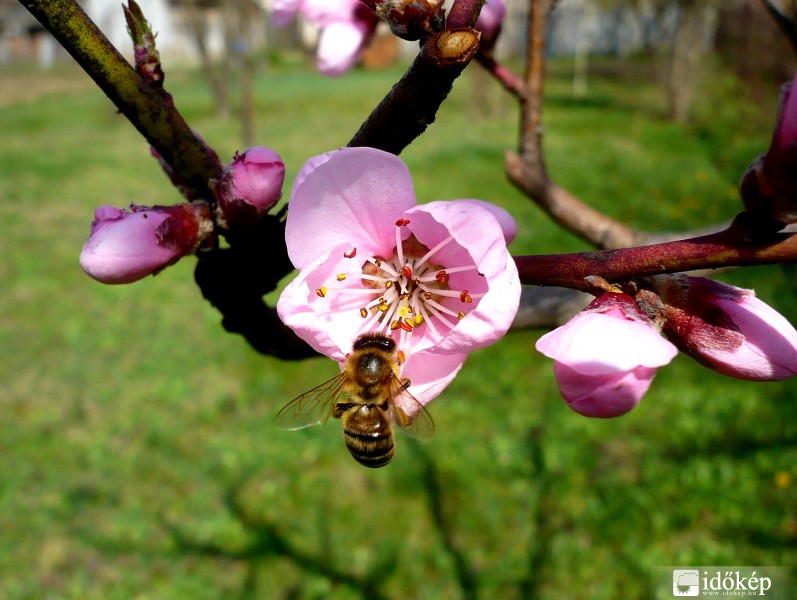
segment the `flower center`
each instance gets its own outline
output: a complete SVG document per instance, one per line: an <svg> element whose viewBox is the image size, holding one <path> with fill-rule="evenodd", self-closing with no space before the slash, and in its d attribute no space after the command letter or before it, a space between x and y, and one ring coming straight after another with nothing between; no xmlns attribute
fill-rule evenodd
<svg viewBox="0 0 797 600"><path fill-rule="evenodd" d="M330 282L333 294L362 294L367 300L357 309L364 320L362 330L398 334L397 346L401 350L408 347L414 332L422 327L428 328L427 334L434 341L440 341L477 303L484 293L472 293L465 289L451 289L450 274L468 271L478 271L475 264L453 265L440 265L434 259L436 254L454 240L450 235L430 249L418 241L413 234L403 241L400 230L411 222L407 219L399 219L396 223L396 246L392 257L364 256L353 247L344 253L345 258L356 259L356 271L337 273L335 284ZM331 292L329 287L323 286L315 291L323 299Z"/></svg>

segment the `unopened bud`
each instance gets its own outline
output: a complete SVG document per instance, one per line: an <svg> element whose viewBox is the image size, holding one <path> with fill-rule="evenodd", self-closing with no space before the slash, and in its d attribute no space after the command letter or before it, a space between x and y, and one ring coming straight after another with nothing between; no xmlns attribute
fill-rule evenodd
<svg viewBox="0 0 797 600"><path fill-rule="evenodd" d="M784 225L797 222L797 152L797 73L793 81L783 86L777 122L769 150L760 156L747 170L740 185L740 191L747 211L756 217L758 223L770 224L770 229L779 229Z"/></svg>
<svg viewBox="0 0 797 600"><path fill-rule="evenodd" d="M506 8L504 0L489 0L482 8L474 28L481 33L480 48L480 52L490 52L494 47L501 31L506 12Z"/></svg>
<svg viewBox="0 0 797 600"><path fill-rule="evenodd" d="M267 147L253 147L241 154L236 154L233 161L223 173L217 191L219 207L225 220L229 222L246 222L253 223L275 205L280 197L286 168L279 154Z"/></svg>
<svg viewBox="0 0 797 600"><path fill-rule="evenodd" d="M369 0L364 3L373 7L379 17L387 23L394 34L403 39L413 41L442 30L445 24L445 13L442 0Z"/></svg>
<svg viewBox="0 0 797 600"><path fill-rule="evenodd" d="M740 379L756 381L774 381L786 379L797 373L797 331L783 316L756 297L753 291L738 288L705 278L681 275L652 278L664 304L662 313L664 320L663 331L672 342L699 362L725 375Z"/></svg>
<svg viewBox="0 0 797 600"><path fill-rule="evenodd" d="M197 202L170 206L159 206L149 207L132 205L130 212L109 206L103 206L96 209L90 235L80 255L81 266L88 275L101 282L111 284L131 283L151 274L155 274L180 258L197 250L214 232L208 204Z"/></svg>
<svg viewBox="0 0 797 600"><path fill-rule="evenodd" d="M637 306L632 297L622 293L608 292L600 296L565 325L550 332L539 339L536 345L537 350L554 361L554 372L561 394L571 409L585 416L607 418L619 416L628 412L636 406L649 388L657 368L669 363L677 353L677 349L660 335L654 324Z"/></svg>

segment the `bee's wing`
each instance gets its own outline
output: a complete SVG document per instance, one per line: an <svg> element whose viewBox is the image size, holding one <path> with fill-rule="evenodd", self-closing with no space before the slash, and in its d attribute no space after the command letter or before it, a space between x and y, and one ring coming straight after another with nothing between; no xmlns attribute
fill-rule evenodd
<svg viewBox="0 0 797 600"><path fill-rule="evenodd" d="M275 418L276 425L281 429L294 430L326 422L331 414L333 405L341 393L345 380L345 372L340 374L292 400L281 409Z"/></svg>
<svg viewBox="0 0 797 600"><path fill-rule="evenodd" d="M435 425L430 413L425 408L407 389L399 378L394 376L391 380L391 394L390 413L393 423L410 435L420 439L427 439L432 437L435 431ZM417 409L412 417L408 416L403 408L396 403L397 398L407 404L412 405Z"/></svg>

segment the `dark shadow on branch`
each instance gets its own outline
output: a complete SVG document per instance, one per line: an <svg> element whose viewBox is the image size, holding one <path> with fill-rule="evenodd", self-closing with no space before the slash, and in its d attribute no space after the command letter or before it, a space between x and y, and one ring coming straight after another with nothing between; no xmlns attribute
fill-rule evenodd
<svg viewBox="0 0 797 600"><path fill-rule="evenodd" d="M285 359L300 359L317 355L307 344L281 322L274 308L269 307L263 300L264 295L275 290L280 280L293 270L285 248L284 223L280 215L265 215L253 229L227 233L229 248L217 248L200 255L195 272L195 279L205 298L223 314L222 324L227 331L240 334L260 353L273 355Z"/></svg>

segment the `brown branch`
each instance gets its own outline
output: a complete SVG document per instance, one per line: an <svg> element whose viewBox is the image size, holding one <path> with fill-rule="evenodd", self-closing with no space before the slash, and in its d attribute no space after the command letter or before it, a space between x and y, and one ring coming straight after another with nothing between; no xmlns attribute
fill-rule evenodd
<svg viewBox="0 0 797 600"><path fill-rule="evenodd" d="M471 29L444 30L429 37L409 69L374 110L353 137L347 146L368 146L380 149L397 155L432 123L440 106L452 88L454 80L459 76L478 50L479 34Z"/></svg>
<svg viewBox="0 0 797 600"><path fill-rule="evenodd" d="M449 29L466 28L473 28L478 18L482 8L486 0L454 0L446 18L446 26Z"/></svg>
<svg viewBox="0 0 797 600"><path fill-rule="evenodd" d="M555 0L530 0L529 25L529 41L525 79L520 79L490 57L477 56L477 60L502 83L505 88L519 99L521 108L520 154L512 152L505 152L505 171L510 182L523 192L560 226L597 247L604 249L613 249L637 246L701 235L709 231L714 232L728 225L717 225L697 231L683 232L653 233L632 228L591 207L549 178L544 162L542 145L543 131L542 125L543 87L545 72L545 42L550 13L555 4Z"/></svg>
<svg viewBox="0 0 797 600"><path fill-rule="evenodd" d="M514 96L518 100L523 101L525 95L528 94L524 80L509 69L500 63L490 54L485 54L479 51L475 58L496 80L500 82L504 89Z"/></svg>
<svg viewBox="0 0 797 600"><path fill-rule="evenodd" d="M528 94L521 98L521 128L520 153L524 161L544 176L545 172L542 150L542 122L541 118L543 98L543 89L545 74L545 47L550 13L556 0L530 0L528 23L528 42L526 68L524 80Z"/></svg>
<svg viewBox="0 0 797 600"><path fill-rule="evenodd" d="M519 153L507 152L505 156L505 169L508 179L538 205L560 226L600 248L616 248L630 246L641 236L633 229L592 208L550 179L545 166L542 143L543 135L542 121L543 91L545 72L545 45L550 14L556 0L529 0L528 43L525 75L523 80L512 79L501 73L500 79L506 88L519 99L521 111ZM492 73L499 75L498 65L491 65L482 60Z"/></svg>
<svg viewBox="0 0 797 600"><path fill-rule="evenodd" d="M561 226L600 248L617 248L631 246L636 238L635 231L587 205L563 188L554 183L539 169L513 152L505 152L505 167L507 176L512 183L532 199L556 222Z"/></svg>
<svg viewBox="0 0 797 600"><path fill-rule="evenodd" d="M636 278L651 275L734 266L749 266L773 264L797 260L797 234L787 233L776 234L765 240L749 242L744 238L744 227L739 218L729 228L721 232L691 239L633 248L568 254L515 257L522 283L528 285L540 285L566 287L589 292L594 287L584 279L590 276L600 276L610 282L619 283Z"/></svg>

